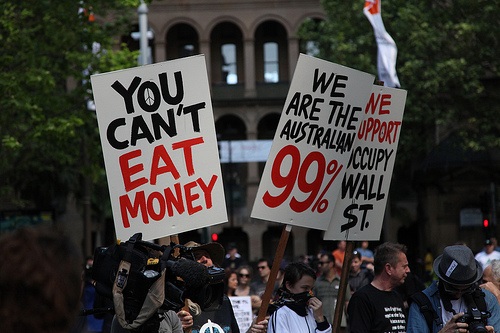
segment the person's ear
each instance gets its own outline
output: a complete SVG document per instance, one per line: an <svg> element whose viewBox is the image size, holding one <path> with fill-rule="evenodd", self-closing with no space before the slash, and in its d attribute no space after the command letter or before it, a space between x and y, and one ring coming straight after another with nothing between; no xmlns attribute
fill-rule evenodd
<svg viewBox="0 0 500 333"><path fill-rule="evenodd" d="M384 267L385 270L388 275L392 275L391 268L393 267L388 263L386 263Z"/></svg>

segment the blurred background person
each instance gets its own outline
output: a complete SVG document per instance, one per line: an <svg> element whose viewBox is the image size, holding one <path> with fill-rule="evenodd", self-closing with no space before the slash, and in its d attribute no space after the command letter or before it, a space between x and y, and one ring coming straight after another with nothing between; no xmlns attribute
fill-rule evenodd
<svg viewBox="0 0 500 333"><path fill-rule="evenodd" d="M492 260L499 260L500 258L500 252L495 250L495 245L491 238L489 238L485 240L483 250L476 254L475 257L476 260L481 263L483 270L490 264Z"/></svg>
<svg viewBox="0 0 500 333"><path fill-rule="evenodd" d="M228 270L226 270L224 281L225 287L225 293L228 297L231 296L236 296L235 292L238 286L238 277L236 271Z"/></svg>
<svg viewBox="0 0 500 333"><path fill-rule="evenodd" d="M250 294L250 285L252 277L252 271L251 267L247 265L244 265L239 267L236 271L238 279L238 285L235 291L235 295L238 296L249 296Z"/></svg>
<svg viewBox="0 0 500 333"><path fill-rule="evenodd" d="M361 241L361 246L356 249L361 255L361 259L362 263L361 267L365 269L368 264L373 264L374 260L374 255L373 251L369 249L369 242L367 241Z"/></svg>
<svg viewBox="0 0 500 333"><path fill-rule="evenodd" d="M83 260L81 254L69 238L57 229L53 229L34 227L27 227L3 235L0 239L0 252L2 256L0 263L0 315L1 331L5 333L31 332L46 333L67 333L73 324L80 306L80 299L83 285L81 264Z"/></svg>
<svg viewBox="0 0 500 333"><path fill-rule="evenodd" d="M257 266L258 272L258 276L255 281L252 282L250 286L251 288L251 295L256 295L262 298L266 288L267 282L269 278L271 270L271 266L270 261L264 258L258 260Z"/></svg>
<svg viewBox="0 0 500 333"><path fill-rule="evenodd" d="M343 241L338 241L337 246L337 247L332 253L332 254L335 259L335 267L337 275L341 275L343 263L345 255L346 245L346 241L341 240Z"/></svg>
<svg viewBox="0 0 500 333"><path fill-rule="evenodd" d="M490 265L485 268L483 272L482 283L480 286L481 288L489 290L497 299L500 304L500 260L493 260Z"/></svg>
<svg viewBox="0 0 500 333"><path fill-rule="evenodd" d="M369 264L367 268L362 268L362 259L360 252L356 251L353 252L353 257L351 263L348 283L352 292L354 292L358 290L362 287L368 284L372 281L374 276L373 269L373 264Z"/></svg>
<svg viewBox="0 0 500 333"><path fill-rule="evenodd" d="M82 298L83 309L87 310L95 308L95 304L97 295L93 282L92 275L93 261L93 257L87 257L84 264L84 285L83 289ZM81 333L87 333L94 332L99 333L103 331L103 327L104 321L103 317L99 318L92 314L89 315L83 316L84 322L84 327Z"/></svg>
<svg viewBox="0 0 500 333"><path fill-rule="evenodd" d="M250 296L252 305L252 313L257 314L259 309L261 306L262 302L261 298L257 295L251 295L250 290L250 284L252 277L252 268L247 265L242 265L237 270L238 281L238 285L235 291L235 296Z"/></svg>
<svg viewBox="0 0 500 333"><path fill-rule="evenodd" d="M321 271L321 275L317 279L313 289L314 294L323 304L323 312L329 323L333 323L334 314L339 292L340 280L340 276L336 274L334 259L332 255L327 252L320 257L319 266L319 270ZM346 310L351 294L351 289L349 285L347 285L345 296L345 305L343 308L343 314L340 327L343 333L346 329L347 324L346 315Z"/></svg>
<svg viewBox="0 0 500 333"><path fill-rule="evenodd" d="M221 267L225 269L236 270L240 266L245 263L244 259L238 251L238 249L236 245L236 243L230 243L227 248L227 252L221 265Z"/></svg>
<svg viewBox="0 0 500 333"><path fill-rule="evenodd" d="M427 248L426 251L424 258L424 283L428 286L433 281L434 277L433 266L434 256L430 248Z"/></svg>

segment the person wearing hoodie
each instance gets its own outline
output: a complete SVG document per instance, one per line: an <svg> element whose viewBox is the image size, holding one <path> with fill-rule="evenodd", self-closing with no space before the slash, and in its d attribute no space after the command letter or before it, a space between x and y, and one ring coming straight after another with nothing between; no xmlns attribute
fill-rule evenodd
<svg viewBox="0 0 500 333"><path fill-rule="evenodd" d="M304 263L300 262L292 262L285 269L283 281L278 293L278 298L270 309L275 309L270 318L267 329L267 333L296 332L311 332L332 333L332 328L323 313L323 306L320 300L312 295L312 290L316 280L316 273L311 267Z"/></svg>

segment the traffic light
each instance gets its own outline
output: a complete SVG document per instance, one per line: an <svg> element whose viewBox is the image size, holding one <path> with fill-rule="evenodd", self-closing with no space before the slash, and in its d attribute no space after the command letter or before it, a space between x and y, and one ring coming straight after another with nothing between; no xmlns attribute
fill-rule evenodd
<svg viewBox="0 0 500 333"><path fill-rule="evenodd" d="M484 217L483 220L483 230L484 236L487 240L488 239L491 237L492 237L492 228L491 223L488 217Z"/></svg>
<svg viewBox="0 0 500 333"><path fill-rule="evenodd" d="M211 237L212 242L217 242L219 237L217 233L213 233L212 232Z"/></svg>

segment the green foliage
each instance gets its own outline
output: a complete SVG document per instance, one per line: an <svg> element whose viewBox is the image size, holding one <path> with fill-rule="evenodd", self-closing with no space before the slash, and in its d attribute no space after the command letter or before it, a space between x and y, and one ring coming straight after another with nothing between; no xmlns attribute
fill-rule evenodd
<svg viewBox="0 0 500 333"><path fill-rule="evenodd" d="M400 141L399 161L404 163L424 155L435 142L435 125L446 131L456 131L462 134L468 147L476 149L499 148L497 112L498 93L492 93L491 89L498 91L498 84L486 88L492 78L499 78L499 57L500 29L495 29L500 23L498 12L500 0L415 1L393 0L382 0L382 15L386 29L396 42L398 48L397 71L403 89L408 91L404 121ZM303 39L315 41L320 49L319 57L376 75L376 44L372 28L362 11L364 1L321 0L327 14L327 20L320 22L307 22L300 33Z"/></svg>
<svg viewBox="0 0 500 333"><path fill-rule="evenodd" d="M92 73L136 66L136 54L125 49L113 51L113 38L125 32L135 13L125 1L95 0L81 8L78 1L29 0L20 2L15 0L3 0L0 4L0 81L0 160L0 193L9 194L0 196L1 201L47 208L52 208L58 200L64 201L65 195L70 192L80 194L82 177L90 177L98 187L107 186L103 175L102 158L95 114L86 109L86 99L91 97L89 77ZM100 43L100 50L92 52L94 42ZM113 20L102 20L109 12L113 13ZM91 13L97 18L92 22L88 21Z"/></svg>

